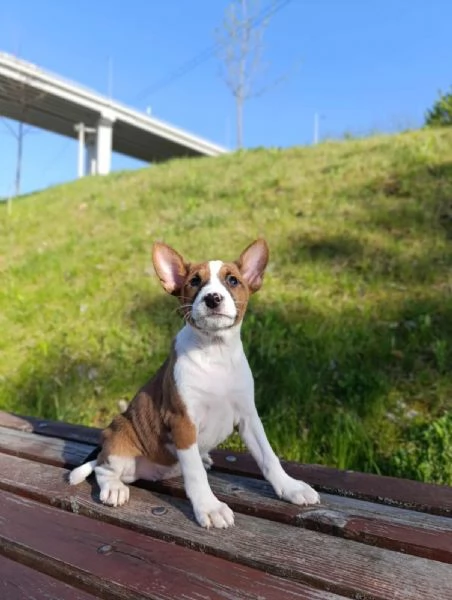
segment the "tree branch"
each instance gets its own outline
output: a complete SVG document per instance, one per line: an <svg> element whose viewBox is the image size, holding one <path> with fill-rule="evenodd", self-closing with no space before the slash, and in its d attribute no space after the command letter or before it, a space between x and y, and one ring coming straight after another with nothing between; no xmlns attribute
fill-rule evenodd
<svg viewBox="0 0 452 600"><path fill-rule="evenodd" d="M272 9L268 6L261 10L261 0L233 0L226 10L222 27L215 32L219 48L218 55L223 65L222 76L236 103L237 133L237 146L240 147L242 143L243 105L248 98L259 97L288 78L288 72L281 76L271 83L264 85L257 89L257 81L267 69L263 62L264 34L269 24L271 15L288 3L281 0L274 0Z"/></svg>

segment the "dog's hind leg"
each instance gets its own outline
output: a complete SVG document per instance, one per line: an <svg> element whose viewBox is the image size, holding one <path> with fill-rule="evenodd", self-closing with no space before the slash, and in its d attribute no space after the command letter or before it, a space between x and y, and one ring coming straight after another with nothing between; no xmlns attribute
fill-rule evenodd
<svg viewBox="0 0 452 600"><path fill-rule="evenodd" d="M136 480L136 459L132 457L110 455L102 464L96 466L94 470L95 471L96 479L100 489L100 499L102 503L113 506L120 506L124 504L129 500L130 490L126 483L131 483Z"/></svg>

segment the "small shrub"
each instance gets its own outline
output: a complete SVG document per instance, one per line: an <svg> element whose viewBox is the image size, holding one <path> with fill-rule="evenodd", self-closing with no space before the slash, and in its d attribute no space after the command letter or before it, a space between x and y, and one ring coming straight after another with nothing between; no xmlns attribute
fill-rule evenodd
<svg viewBox="0 0 452 600"><path fill-rule="evenodd" d="M452 414L446 414L430 423L416 423L407 428L404 439L400 441L400 447L389 460L389 471L394 475L428 482L433 481L439 484L452 485Z"/></svg>
<svg viewBox="0 0 452 600"><path fill-rule="evenodd" d="M426 125L432 127L437 127L452 126L452 91L448 93L440 93L438 98L431 109L428 110L426 115L425 122Z"/></svg>

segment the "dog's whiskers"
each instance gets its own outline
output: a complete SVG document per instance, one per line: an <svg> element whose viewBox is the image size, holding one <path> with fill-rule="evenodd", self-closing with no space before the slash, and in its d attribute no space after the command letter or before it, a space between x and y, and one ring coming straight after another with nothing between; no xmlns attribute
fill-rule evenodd
<svg viewBox="0 0 452 600"><path fill-rule="evenodd" d="M175 309L173 310L178 313L185 314L185 312L191 312L191 307L193 307L189 304L185 305L183 305L178 307Z"/></svg>

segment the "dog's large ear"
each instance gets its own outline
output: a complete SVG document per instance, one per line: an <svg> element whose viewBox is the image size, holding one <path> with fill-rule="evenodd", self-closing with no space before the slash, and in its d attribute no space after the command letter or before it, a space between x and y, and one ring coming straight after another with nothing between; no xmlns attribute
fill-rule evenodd
<svg viewBox="0 0 452 600"><path fill-rule="evenodd" d="M251 292L255 292L259 290L263 281L264 272L268 262L269 256L269 251L268 246L265 240L261 238L255 241L244 250L236 264L237 264Z"/></svg>
<svg viewBox="0 0 452 600"><path fill-rule="evenodd" d="M188 266L181 255L168 245L160 242L154 242L152 252L152 258L155 270L163 287L168 294L177 295L181 290L188 272Z"/></svg>

